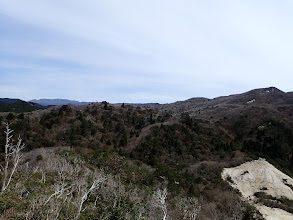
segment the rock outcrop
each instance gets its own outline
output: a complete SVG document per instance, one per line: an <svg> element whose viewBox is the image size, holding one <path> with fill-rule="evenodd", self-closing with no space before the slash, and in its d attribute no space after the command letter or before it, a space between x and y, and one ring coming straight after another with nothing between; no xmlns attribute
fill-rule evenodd
<svg viewBox="0 0 293 220"><path fill-rule="evenodd" d="M293 214L292 214L280 209L267 207L257 202L260 202L255 195L258 193L262 193L270 198L274 198L278 199L283 198L290 200L293 200L293 179L287 175L283 173L277 169L272 165L265 160L260 158L261 159L255 161L247 162L239 166L231 168L225 168L222 173L222 178L228 181L231 186L239 190L245 200L255 206L263 215L266 219L285 220L293 219Z"/></svg>

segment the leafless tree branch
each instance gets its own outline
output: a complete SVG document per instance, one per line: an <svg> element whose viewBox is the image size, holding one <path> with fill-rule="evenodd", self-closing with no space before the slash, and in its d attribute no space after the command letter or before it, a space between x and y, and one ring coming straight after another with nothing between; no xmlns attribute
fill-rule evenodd
<svg viewBox="0 0 293 220"><path fill-rule="evenodd" d="M3 174L2 183L1 194L6 190L10 183L13 175L16 170L17 167L21 160L23 155L21 151L25 146L25 145L22 141L22 139L19 135L17 144L13 144L12 139L13 135L12 134L13 130L10 129L9 124L10 123L2 122L3 124L6 128L5 132L6 136L5 151L5 155L4 166L5 167L1 166L2 176ZM11 169L10 165L11 163L12 167Z"/></svg>

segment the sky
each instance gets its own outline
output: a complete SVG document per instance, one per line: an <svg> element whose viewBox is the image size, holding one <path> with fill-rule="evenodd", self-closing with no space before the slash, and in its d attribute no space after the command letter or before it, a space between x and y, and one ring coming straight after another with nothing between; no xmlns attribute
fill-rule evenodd
<svg viewBox="0 0 293 220"><path fill-rule="evenodd" d="M205 97L209 98L245 92L252 89L274 86L286 92L293 91L293 1L289 0L278 1L266 0L181 0L81 0L0 0L0 97L17 98L25 100L48 98L62 98L83 101L108 101L112 103L130 102L135 103L145 103L149 102L168 103L195 97Z"/></svg>

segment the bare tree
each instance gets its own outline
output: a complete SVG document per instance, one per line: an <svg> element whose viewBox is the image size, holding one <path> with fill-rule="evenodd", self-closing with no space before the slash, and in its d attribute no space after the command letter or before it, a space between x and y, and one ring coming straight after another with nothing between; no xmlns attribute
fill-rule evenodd
<svg viewBox="0 0 293 220"><path fill-rule="evenodd" d="M66 184L62 183L64 184L59 185L61 184L56 184L55 187L55 192L52 194L50 196L45 203L46 205L53 197L60 198L63 194L63 193L71 188L69 185L69 187L65 187L68 185Z"/></svg>
<svg viewBox="0 0 293 220"><path fill-rule="evenodd" d="M163 220L166 220L167 218L167 205L166 201L167 195L167 188L165 187L164 186L163 190L159 189L154 192L152 199L152 204L153 206L158 208L162 210L163 214Z"/></svg>
<svg viewBox="0 0 293 220"><path fill-rule="evenodd" d="M13 144L12 137L13 137L12 132L14 131L10 129L9 124L10 123L2 122L3 124L6 128L5 135L6 133L5 153L4 167L2 166L1 165L2 183L1 194L6 190L10 183L12 177L23 155L21 152L25 145L22 141L21 137L19 135L17 144Z"/></svg>
<svg viewBox="0 0 293 220"><path fill-rule="evenodd" d="M92 185L88 190L86 187L82 188L80 188L81 194L79 206L78 213L76 217L77 220L82 210L83 203L87 200L89 194L93 191L99 188L100 184L101 184L106 180L106 176L105 178L104 174L99 174L96 178L92 184Z"/></svg>

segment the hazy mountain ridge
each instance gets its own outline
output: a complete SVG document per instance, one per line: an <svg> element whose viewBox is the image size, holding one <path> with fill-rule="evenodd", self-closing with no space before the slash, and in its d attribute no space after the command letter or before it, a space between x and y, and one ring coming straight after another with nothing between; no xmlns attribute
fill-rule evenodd
<svg viewBox="0 0 293 220"><path fill-rule="evenodd" d="M30 102L36 103L43 106L56 105L65 105L70 104L78 106L81 105L87 105L92 103L94 102L82 102L73 100L63 99L32 99L34 100L30 100Z"/></svg>

